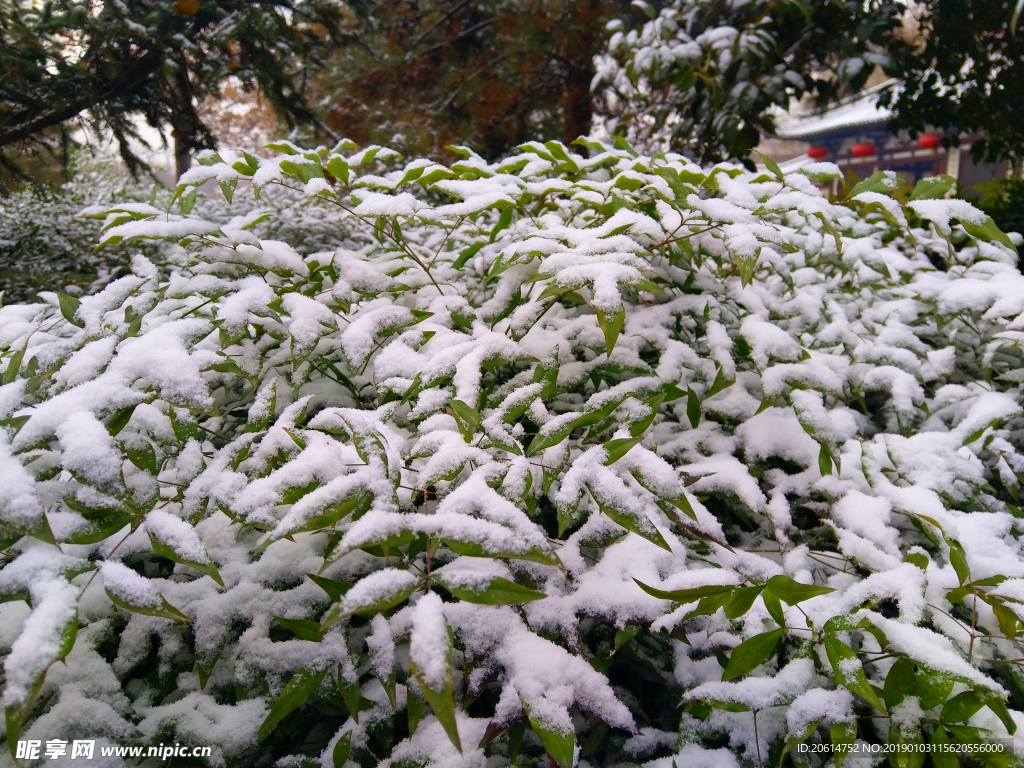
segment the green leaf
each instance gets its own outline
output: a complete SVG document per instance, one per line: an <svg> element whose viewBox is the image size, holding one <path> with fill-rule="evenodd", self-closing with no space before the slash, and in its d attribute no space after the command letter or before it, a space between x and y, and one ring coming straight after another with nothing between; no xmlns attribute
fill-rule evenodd
<svg viewBox="0 0 1024 768"><path fill-rule="evenodd" d="M820 447L818 458L818 462L819 470L822 476L825 477L832 474L833 462L831 457L826 447L822 444Z"/></svg>
<svg viewBox="0 0 1024 768"><path fill-rule="evenodd" d="M945 197L956 181L952 176L942 174L937 176L926 177L917 182L914 189L909 197L909 201L936 199Z"/></svg>
<svg viewBox="0 0 1024 768"><path fill-rule="evenodd" d="M965 722L985 706L989 698L974 691L965 691L949 699L943 706L940 716L940 722L944 724L953 724Z"/></svg>
<svg viewBox="0 0 1024 768"><path fill-rule="evenodd" d="M512 221L513 209L512 207L507 207L502 210L498 221L490 232L489 240L492 244L499 233L510 226Z"/></svg>
<svg viewBox="0 0 1024 768"><path fill-rule="evenodd" d="M687 402L686 411L689 422L694 429L699 425L701 418L702 412L700 400L692 388L688 388L687 393Z"/></svg>
<svg viewBox="0 0 1024 768"><path fill-rule="evenodd" d="M654 173L667 181L674 194L677 199L685 200L688 195L695 193L694 189L687 187L679 173L675 169L666 167L659 167L654 169Z"/></svg>
<svg viewBox="0 0 1024 768"><path fill-rule="evenodd" d="M641 625L627 625L626 627L616 630L612 655L624 645L632 641L640 631Z"/></svg>
<svg viewBox="0 0 1024 768"><path fill-rule="evenodd" d="M358 716L361 709L361 702L360 687L358 681L347 682L341 677L340 670L336 681L336 686L354 722L358 724L359 720Z"/></svg>
<svg viewBox="0 0 1024 768"><path fill-rule="evenodd" d="M345 159L337 155L333 155L325 166L325 170L344 184L348 184L349 178L349 166Z"/></svg>
<svg viewBox="0 0 1024 768"><path fill-rule="evenodd" d="M460 432L466 442L471 442L473 438L474 433L480 430L482 426L482 418L479 412L469 405L459 400L451 400L449 405L455 415Z"/></svg>
<svg viewBox="0 0 1024 768"><path fill-rule="evenodd" d="M186 216L192 211L197 200L197 189L193 187L187 192L181 196L178 203L179 207L179 211L181 215Z"/></svg>
<svg viewBox="0 0 1024 768"><path fill-rule="evenodd" d="M957 752L952 751L953 745L945 728L941 725L936 725L931 741L932 748L931 757L934 768L959 768L960 765Z"/></svg>
<svg viewBox="0 0 1024 768"><path fill-rule="evenodd" d="M131 612L169 619L173 621L186 624L192 621L186 614L168 602L164 596L160 595L162 603L160 607L144 606L130 603L106 590L107 596L115 605Z"/></svg>
<svg viewBox="0 0 1024 768"><path fill-rule="evenodd" d="M827 655L832 666L837 682L852 692L867 700L871 705L884 714L886 714L885 708L872 687L867 680L860 662L855 651L831 635L825 635L824 642ZM847 671L854 665L850 662L856 662L856 671L851 674Z"/></svg>
<svg viewBox="0 0 1024 768"><path fill-rule="evenodd" d="M929 563L929 559L927 555L922 553L909 553L904 558L905 562L911 563L920 569L926 571Z"/></svg>
<svg viewBox="0 0 1024 768"><path fill-rule="evenodd" d="M688 613L684 618L684 620L698 616L710 616L717 612L719 608L722 608L729 598L729 593L724 592L719 594L709 595L700 599L696 608Z"/></svg>
<svg viewBox="0 0 1024 768"><path fill-rule="evenodd" d="M992 696L986 704L1000 719L1009 734L1015 734L1017 727L1015 721L1010 715L1005 701L997 696Z"/></svg>
<svg viewBox="0 0 1024 768"><path fill-rule="evenodd" d="M370 491L360 488L354 488L346 495L326 507L318 514L293 527L287 528L272 536L268 536L254 551L252 555L257 556L277 540L296 533L329 529L343 519L351 515L353 520L358 519L372 506L374 497ZM282 503L291 503L288 499L295 501L307 492L313 491L319 482L315 481L304 488L292 489L292 495L286 495Z"/></svg>
<svg viewBox="0 0 1024 768"><path fill-rule="evenodd" d="M710 585L687 589L671 591L665 591L649 586L634 578L635 583L645 592L654 597L683 604L695 602L704 597L730 593L736 588L733 584L728 586L716 585Z"/></svg>
<svg viewBox="0 0 1024 768"><path fill-rule="evenodd" d="M688 526L682 522L674 512L673 508L682 512L693 521L697 520L696 514L684 491L676 496L659 496L659 506L672 521L683 527L692 534L709 541L717 541L692 526ZM659 494L644 481L642 471L631 470L631 474L636 478L641 485L653 493Z"/></svg>
<svg viewBox="0 0 1024 768"><path fill-rule="evenodd" d="M595 151L596 152L603 152L607 150L607 148L599 142L580 136L571 142L572 145L582 146Z"/></svg>
<svg viewBox="0 0 1024 768"><path fill-rule="evenodd" d="M995 241L1000 243L1017 253L1017 248L1006 234L998 228L991 216L989 216L983 225L977 225L963 219L959 219L960 223L969 234L977 239L987 242Z"/></svg>
<svg viewBox="0 0 1024 768"><path fill-rule="evenodd" d="M426 708L426 702L416 694L411 691L408 693L407 708L406 706L408 729L411 736L414 732Z"/></svg>
<svg viewBox="0 0 1024 768"><path fill-rule="evenodd" d="M779 765L781 766L786 755L790 753L797 745L807 740L815 731L822 721L823 718L811 722L801 736L789 739L786 743L781 753Z"/></svg>
<svg viewBox="0 0 1024 768"><path fill-rule="evenodd" d="M338 740L332 752L332 760L335 768L342 768L347 761L350 753L351 745L352 731L346 731Z"/></svg>
<svg viewBox="0 0 1024 768"><path fill-rule="evenodd" d="M327 594L333 602L338 602L353 585L353 583L345 581L332 579L309 573L305 574Z"/></svg>
<svg viewBox="0 0 1024 768"><path fill-rule="evenodd" d="M186 559L173 550L172 548L161 541L149 530L149 537L152 549L157 555L188 566L211 577L219 586L224 587L224 583L215 564L212 559L205 563L198 562Z"/></svg>
<svg viewBox="0 0 1024 768"><path fill-rule="evenodd" d="M484 245L484 242L479 242L462 250L458 258L452 264L453 268L457 270L462 269L468 261L476 255Z"/></svg>
<svg viewBox="0 0 1024 768"><path fill-rule="evenodd" d="M886 706L890 711L897 706L908 696L915 696L917 691L915 666L914 662L906 658L901 657L890 669L885 679L884 688L884 697Z"/></svg>
<svg viewBox="0 0 1024 768"><path fill-rule="evenodd" d="M253 176L258 169L259 162L258 158L248 152L243 152L243 159L235 161L231 167L243 176Z"/></svg>
<svg viewBox="0 0 1024 768"><path fill-rule="evenodd" d="M789 605L794 605L817 596L833 592L834 588L802 584L784 575L777 575L768 580L766 587L768 591Z"/></svg>
<svg viewBox="0 0 1024 768"><path fill-rule="evenodd" d="M318 162L309 161L308 158L303 158L297 161L285 160L280 161L280 168L283 173L298 178L304 185L313 178L324 178L324 170L322 165Z"/></svg>
<svg viewBox="0 0 1024 768"><path fill-rule="evenodd" d="M315 642L320 642L323 636L320 632L320 623L309 619L289 619L277 616L273 616L274 620L283 626L300 639Z"/></svg>
<svg viewBox="0 0 1024 768"><path fill-rule="evenodd" d="M1000 629L1005 636L1011 639L1015 639L1017 634L1019 624L1019 620L1017 616L1012 610L1002 603L993 603L991 607L999 623Z"/></svg>
<svg viewBox="0 0 1024 768"><path fill-rule="evenodd" d="M632 157L637 158L638 154L625 138L619 135L615 135L612 137L615 148L628 153Z"/></svg>
<svg viewBox="0 0 1024 768"><path fill-rule="evenodd" d="M89 524L88 528L80 529L63 541L67 543L76 544L92 544L107 538L128 525L134 524L137 520L134 515L124 509L113 507L92 507L81 503L73 495L64 497L64 504L69 508L83 515Z"/></svg>
<svg viewBox="0 0 1024 768"><path fill-rule="evenodd" d="M27 346L27 341L24 347L13 353L9 359L8 364L0 380L0 384L8 384L14 382L20 372L22 361L26 352Z"/></svg>
<svg viewBox="0 0 1024 768"><path fill-rule="evenodd" d="M784 629L778 629L753 636L734 648L722 676L722 681L729 681L748 674L769 659L774 653L784 633Z"/></svg>
<svg viewBox="0 0 1024 768"><path fill-rule="evenodd" d="M922 768L925 762L924 737L920 727L904 728L897 725L890 725L889 732L889 743L894 746L894 751L888 754L891 768Z"/></svg>
<svg viewBox="0 0 1024 768"><path fill-rule="evenodd" d="M845 196L848 200L863 192L874 192L883 194L887 194L896 187L897 183L893 179L891 172L887 174L885 171L876 171L868 178L861 181L852 188Z"/></svg>
<svg viewBox="0 0 1024 768"><path fill-rule="evenodd" d="M603 444L606 450L608 455L604 463L605 466L610 466L627 454L630 450L644 439L643 435L635 437L615 439Z"/></svg>
<svg viewBox="0 0 1024 768"><path fill-rule="evenodd" d="M237 179L232 179L228 181L219 181L219 186L226 200L230 204L232 201L234 192L237 186Z"/></svg>
<svg viewBox="0 0 1024 768"><path fill-rule="evenodd" d="M489 605L507 605L518 604L546 598L547 594L521 585L515 582L499 577L494 577L485 588L480 589L463 586L457 586L440 576L436 580L454 596L466 602Z"/></svg>
<svg viewBox="0 0 1024 768"><path fill-rule="evenodd" d="M587 481L586 486L597 503L601 511L616 523L626 529L644 538L665 550L671 552L671 548L649 518L641 512L637 512L618 505L591 483Z"/></svg>
<svg viewBox="0 0 1024 768"><path fill-rule="evenodd" d="M196 662L196 667L200 685L200 690L204 690L217 663L223 652L224 648L223 645L210 655L198 655Z"/></svg>
<svg viewBox="0 0 1024 768"><path fill-rule="evenodd" d="M382 591L376 599L370 603L364 604L351 609L352 613L358 615L371 615L385 611L405 601L422 584L418 581L412 581L404 584L390 585L387 590Z"/></svg>
<svg viewBox="0 0 1024 768"><path fill-rule="evenodd" d="M409 662L410 670L416 677L420 685L421 691L452 743L461 754L462 752L461 741L458 732L450 669L448 676L447 684L439 691L433 690L425 683L411 658Z"/></svg>
<svg viewBox="0 0 1024 768"><path fill-rule="evenodd" d="M958 540L944 536L946 543L949 548L949 560L953 567L962 586L970 580L970 570L964 549Z"/></svg>
<svg viewBox="0 0 1024 768"><path fill-rule="evenodd" d="M525 551L520 550L505 552L497 552L487 551L479 542L471 541L461 541L450 537L443 540L445 545L457 554L472 557L488 557L498 559L517 559L561 567L560 561L553 552L543 550L537 547L533 547Z"/></svg>
<svg viewBox="0 0 1024 768"><path fill-rule="evenodd" d="M80 305L79 299L62 292L58 292L59 309L64 318L73 325L79 328L84 328L85 324L83 320L78 319L76 315Z"/></svg>
<svg viewBox="0 0 1024 768"><path fill-rule="evenodd" d="M137 404L133 404L124 408L120 409L113 414L108 424L108 430L111 436L116 436L129 423ZM173 407L168 410L173 411Z"/></svg>
<svg viewBox="0 0 1024 768"><path fill-rule="evenodd" d="M727 380L721 368L716 365L716 376L710 388L704 398L709 399L719 392L727 388L733 384L735 380Z"/></svg>
<svg viewBox="0 0 1024 768"><path fill-rule="evenodd" d="M529 707L523 701L523 707L529 720L531 727L540 740L545 750L556 763L564 768L573 768L575 752L575 733L571 731L567 732L562 732L551 730L545 727L539 719L534 717Z"/></svg>
<svg viewBox="0 0 1024 768"><path fill-rule="evenodd" d="M268 737L278 723L294 710L302 706L317 689L327 673L327 667L315 672L307 667L299 669L284 688L257 732L257 741L261 741Z"/></svg>
<svg viewBox="0 0 1024 768"><path fill-rule="evenodd" d="M155 476L159 473L159 464L152 444L147 440L139 444L130 444L125 446L124 450L132 464L139 469L147 472Z"/></svg>
<svg viewBox="0 0 1024 768"><path fill-rule="evenodd" d="M954 682L951 678L941 675L930 675L922 674L917 676L915 694L919 699L922 709L927 711L941 704L947 700L953 690Z"/></svg>
<svg viewBox="0 0 1024 768"><path fill-rule="evenodd" d="M856 720L848 723L833 723L830 727L830 737L833 748L833 758L836 768L840 768L849 754L853 744L855 743L857 734L857 725Z"/></svg>
<svg viewBox="0 0 1024 768"><path fill-rule="evenodd" d="M180 443L185 443L189 438L197 436L198 428L196 422L186 410L186 417L177 416L177 409L172 406L168 408L168 417L172 427L175 437Z"/></svg>
<svg viewBox="0 0 1024 768"><path fill-rule="evenodd" d="M767 611L772 618L781 627L786 627L785 616L779 598L773 591L766 589L762 594L762 598Z"/></svg>
<svg viewBox="0 0 1024 768"><path fill-rule="evenodd" d="M605 337L606 345L606 353L610 356L618 337L625 319L625 308L620 308L616 313L606 313L600 310L596 310L598 321Z"/></svg>
<svg viewBox="0 0 1024 768"><path fill-rule="evenodd" d="M6 737L13 765L17 764L16 746L26 718L45 680L46 672L44 671L36 680L31 689L24 705L20 707L8 706L5 710Z"/></svg>
<svg viewBox="0 0 1024 768"><path fill-rule="evenodd" d="M781 169L775 160L757 150L757 153L768 170L780 181L784 180L784 175Z"/></svg>
<svg viewBox="0 0 1024 768"><path fill-rule="evenodd" d="M764 585L757 585L746 587L738 587L734 589L723 607L726 617L730 619L736 619L746 614L758 596L765 589Z"/></svg>

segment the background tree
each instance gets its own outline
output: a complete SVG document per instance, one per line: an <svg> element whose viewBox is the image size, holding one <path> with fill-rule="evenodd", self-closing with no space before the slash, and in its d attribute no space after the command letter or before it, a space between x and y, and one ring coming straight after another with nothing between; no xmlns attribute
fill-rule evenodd
<svg viewBox="0 0 1024 768"><path fill-rule="evenodd" d="M623 22L615 23L607 54L600 59L597 85L600 111L613 121L614 130L652 148L671 148L702 162L730 159L746 160L763 133L774 133L774 108L788 109L792 99L810 95L819 105L862 89L876 66L891 67L893 54L908 47L898 34L906 4L887 0L754 0L745 4L721 0L676 0L660 10L641 2L649 17L640 29L626 31Z"/></svg>
<svg viewBox="0 0 1024 768"><path fill-rule="evenodd" d="M889 70L903 81L902 86L887 93L882 100L893 107L892 127L917 133L932 130L944 132L946 146L959 144L958 134L981 134L972 145L972 154L978 162L1011 161L1019 170L1024 151L1024 35L1019 27L1013 35L1010 24L1018 0L922 0L916 9L921 32L918 47L905 47L895 52Z"/></svg>
<svg viewBox="0 0 1024 768"><path fill-rule="evenodd" d="M536 137L571 139L590 133L592 116L590 86L595 73L593 59L604 47L606 22L629 5L621 0L496 0L378 0L367 7L367 14L347 16L347 43L317 82L320 104L327 123L335 130L363 144L382 143L410 154L437 156L446 144L465 144L493 160L519 144Z"/></svg>
<svg viewBox="0 0 1024 768"><path fill-rule="evenodd" d="M0 0L0 163L8 176L24 174L14 156L27 148L66 146L69 134L82 125L116 141L123 159L132 170L142 167L128 140L139 138L139 121L172 134L178 174L187 168L192 150L215 145L214 137L198 111L200 100L217 95L230 77L244 90L259 89L287 123L316 120L305 101L305 88L323 53L332 45L346 9L326 0L178 0L172 3L155 0L124 0L117 2L54 0L43 5L29 0Z"/></svg>

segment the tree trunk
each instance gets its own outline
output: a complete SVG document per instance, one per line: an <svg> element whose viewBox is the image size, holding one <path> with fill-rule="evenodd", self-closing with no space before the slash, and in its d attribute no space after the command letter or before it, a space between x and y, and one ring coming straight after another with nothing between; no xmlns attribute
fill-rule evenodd
<svg viewBox="0 0 1024 768"><path fill-rule="evenodd" d="M592 124L592 101L590 88L595 72L593 57L600 49L604 4L602 0L576 0L570 7L569 14L565 21L568 32L562 58L567 70L562 98L564 121L563 140L567 145L580 136L589 136Z"/></svg>
<svg viewBox="0 0 1024 768"><path fill-rule="evenodd" d="M572 141L581 136L589 136L592 124L592 114L590 85L593 75L592 71L578 70L572 72L567 82L563 97L563 108L565 117L563 138L565 144L569 145Z"/></svg>
<svg viewBox="0 0 1024 768"><path fill-rule="evenodd" d="M178 129L173 129L172 132L175 163L175 182L191 167L191 148L186 136L182 136Z"/></svg>
<svg viewBox="0 0 1024 768"><path fill-rule="evenodd" d="M192 109L192 95L186 66L183 64L173 78L171 91L175 97L175 101L172 105L172 134L175 163L175 182L191 167L191 152L195 145L195 136L194 113Z"/></svg>

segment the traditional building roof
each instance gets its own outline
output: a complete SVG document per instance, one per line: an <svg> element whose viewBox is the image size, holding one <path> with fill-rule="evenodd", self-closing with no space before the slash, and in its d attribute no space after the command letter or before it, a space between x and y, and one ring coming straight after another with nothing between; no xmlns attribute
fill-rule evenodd
<svg viewBox="0 0 1024 768"><path fill-rule="evenodd" d="M879 106L878 101L881 94L895 86L896 81L888 81L867 90L855 97L843 101L825 110L796 117L777 126L776 135L780 138L799 141L805 141L843 129L881 125L888 121L891 115L891 110Z"/></svg>

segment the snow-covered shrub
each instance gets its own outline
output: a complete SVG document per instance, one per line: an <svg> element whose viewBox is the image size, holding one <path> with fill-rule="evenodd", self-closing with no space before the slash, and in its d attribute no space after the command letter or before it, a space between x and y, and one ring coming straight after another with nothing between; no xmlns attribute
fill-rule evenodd
<svg viewBox="0 0 1024 768"><path fill-rule="evenodd" d="M113 248L94 251L99 222L82 218L77 215L86 205L101 203L108 204L134 199L147 200L148 191L115 173L106 163L77 163L74 179L58 188L30 186L0 199L0 290L6 303L29 300L40 290L64 290L74 292L96 291L112 278L129 271L130 259L125 248Z"/></svg>
<svg viewBox="0 0 1024 768"><path fill-rule="evenodd" d="M86 205L144 202L159 206L169 204L174 191L142 179L134 180L111 167L112 161L102 159L76 166L73 179L58 188L29 187L0 200L0 290L6 303L30 300L41 290L62 290L71 293L96 292L113 278L130 272L130 251L125 246L94 249L102 222L78 215ZM324 208L310 204L302 194L275 185L260 202L271 214L256 230L260 237L283 239L303 255L348 243L348 231ZM195 212L211 222L222 223L248 211L252 202L245 199L226 200L219 193L214 196L198 195ZM162 253L170 243L152 242L143 251L156 265L162 265Z"/></svg>
<svg viewBox="0 0 1024 768"><path fill-rule="evenodd" d="M713 765L823 763L796 743L972 743L1015 730L1022 717L1019 628L1024 611L1019 432L1024 287L1011 241L966 202L944 199L951 178L924 179L907 199L881 172L834 201L817 190L840 172L822 163L788 176L724 165L704 170L673 155L649 157L584 141L587 154L550 141L493 166L469 152L449 167L420 159L404 165L382 148L303 151L283 143L278 159L208 155L184 177L171 212L138 203L99 210L106 244L166 239L169 277L139 255L130 275L83 299L44 293L44 303L0 308L0 596L7 740L89 737L126 745L213 745L212 765L350 766ZM351 234L352 246L302 257L286 242L258 237L259 207L220 225L191 214L195 186L214 178L237 200L278 184L301 189Z"/></svg>

